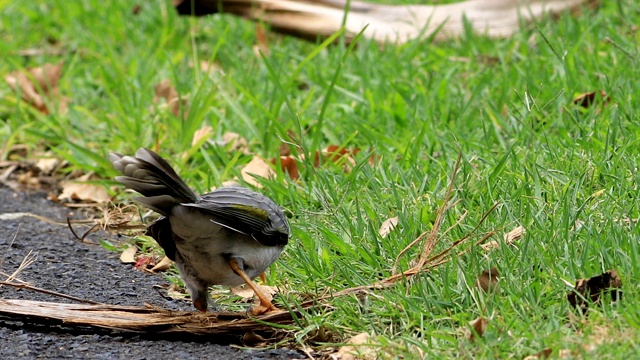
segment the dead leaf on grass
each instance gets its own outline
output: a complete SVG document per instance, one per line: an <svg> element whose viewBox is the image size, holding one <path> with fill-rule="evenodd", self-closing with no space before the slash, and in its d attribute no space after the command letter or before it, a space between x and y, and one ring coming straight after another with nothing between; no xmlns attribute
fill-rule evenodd
<svg viewBox="0 0 640 360"><path fill-rule="evenodd" d="M164 100L165 105L168 109L170 113L177 117L182 116L183 119L186 119L188 115L188 103L185 97L181 97L177 92L173 86L171 86L170 80L164 80L155 86L155 92L153 100L154 103L157 104Z"/></svg>
<svg viewBox="0 0 640 360"><path fill-rule="evenodd" d="M219 61L209 62L201 59L200 64L200 69L204 72L209 74L214 73L222 73L224 72L221 64Z"/></svg>
<svg viewBox="0 0 640 360"><path fill-rule="evenodd" d="M205 125L199 129L195 131L192 140L192 147L197 145L198 144L202 145L205 142L211 137L212 133L212 127L207 125Z"/></svg>
<svg viewBox="0 0 640 360"><path fill-rule="evenodd" d="M262 24L258 23L256 25L256 43L253 47L254 54L260 59L262 55L265 57L269 55L268 38L267 33Z"/></svg>
<svg viewBox="0 0 640 360"><path fill-rule="evenodd" d="M14 91L20 94L23 100L31 105L39 111L45 114L50 114L52 109L47 108L47 99L50 100L50 104L57 104L58 112L62 113L66 111L67 107L67 99L59 95L58 83L62 73L63 61L55 65L51 64L44 64L43 66L24 70L19 70L12 72L5 76L5 80Z"/></svg>
<svg viewBox="0 0 640 360"><path fill-rule="evenodd" d="M610 100L606 92L602 90L594 91L580 94L575 97L572 101L572 103L586 109L590 108L596 101L598 97L602 99L602 105L606 105Z"/></svg>
<svg viewBox="0 0 640 360"><path fill-rule="evenodd" d="M484 317L479 317L474 320L469 322L469 326L465 328L465 337L469 340L473 342L478 338L482 338L484 334L488 324L488 320Z"/></svg>
<svg viewBox="0 0 640 360"><path fill-rule="evenodd" d="M232 294L242 297L241 301L246 302L254 299L255 294L254 294L253 290L244 284L239 286L230 288ZM260 292L266 296L269 300L273 300L273 296L279 291L277 287L273 286L263 285L255 283L255 284Z"/></svg>
<svg viewBox="0 0 640 360"><path fill-rule="evenodd" d="M139 249L135 246L130 246L122 252L120 256L120 260L122 263L129 264L135 264L136 262L135 256L138 250Z"/></svg>
<svg viewBox="0 0 640 360"><path fill-rule="evenodd" d="M549 358L552 353L552 349L550 348L545 348L536 354L527 356L522 360L536 360L545 359Z"/></svg>
<svg viewBox="0 0 640 360"><path fill-rule="evenodd" d="M232 132L227 132L223 134L222 139L220 145L227 147L229 151L234 152L241 152L242 154L249 155L250 153L247 140L239 134Z"/></svg>
<svg viewBox="0 0 640 360"><path fill-rule="evenodd" d="M517 227L508 232L509 233L504 234L503 238L504 242L508 245L512 245L522 237L526 232L525 228L522 226L517 226ZM491 250L500 246L499 242L495 240L482 244L481 243L481 248L486 251Z"/></svg>
<svg viewBox="0 0 640 360"><path fill-rule="evenodd" d="M567 296L568 301L574 308L584 312L588 309L589 304L589 300L595 304L601 304L602 295L606 293L610 293L612 303L622 298L622 292L619 290L622 286L621 278L616 270L612 269L602 274L586 279L578 279L574 288Z"/></svg>
<svg viewBox="0 0 640 360"><path fill-rule="evenodd" d="M379 230L379 234L382 238L386 238L395 228L398 223L399 219L397 216L388 219L383 222Z"/></svg>
<svg viewBox="0 0 640 360"><path fill-rule="evenodd" d="M498 284L499 278L499 274L496 268L492 266L492 268L484 270L479 276L476 282L476 286L481 289L485 292L490 293L494 293L499 289Z"/></svg>
<svg viewBox="0 0 640 360"><path fill-rule="evenodd" d="M258 182L256 178L260 177L269 179L274 177L275 173L270 164L258 156L254 156L254 158L241 170L241 174L244 181L250 184L259 188L263 186Z"/></svg>
<svg viewBox="0 0 640 360"><path fill-rule="evenodd" d="M358 359L367 360L376 358L376 353L374 349L367 345L370 341L370 335L367 333L360 333L348 340L345 345L340 348L335 354L330 354L330 358L334 360L354 360Z"/></svg>
<svg viewBox="0 0 640 360"><path fill-rule="evenodd" d="M294 157L290 156L280 156L280 162L282 171L288 175L292 180L297 180L300 176L297 161ZM277 158L272 158L271 163L275 165L277 162Z"/></svg>

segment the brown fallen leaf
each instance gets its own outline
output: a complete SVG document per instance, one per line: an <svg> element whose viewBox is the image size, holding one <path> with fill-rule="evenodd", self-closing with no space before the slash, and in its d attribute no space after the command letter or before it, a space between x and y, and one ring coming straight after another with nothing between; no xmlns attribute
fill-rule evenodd
<svg viewBox="0 0 640 360"><path fill-rule="evenodd" d="M200 64L200 68L203 72L208 74L217 73L224 73L224 71L220 62L219 61L209 62L201 59Z"/></svg>
<svg viewBox="0 0 640 360"><path fill-rule="evenodd" d="M286 173L291 179L296 180L300 177L298 164L296 159L291 156L280 156L280 162L282 171ZM278 159L274 158L270 162L275 165Z"/></svg>
<svg viewBox="0 0 640 360"><path fill-rule="evenodd" d="M255 332L250 330L245 333L242 338L243 345L255 347L260 347L260 345L265 344L269 340L260 335L255 333Z"/></svg>
<svg viewBox="0 0 640 360"><path fill-rule="evenodd" d="M173 262L174 261L170 260L167 256L165 256L154 266L149 270L149 271L154 273L168 270L171 266Z"/></svg>
<svg viewBox="0 0 640 360"><path fill-rule="evenodd" d="M527 356L522 360L534 360L545 359L549 358L552 353L552 349L550 348L545 348L536 354Z"/></svg>
<svg viewBox="0 0 640 360"><path fill-rule="evenodd" d="M269 55L268 38L267 33L263 26L259 22L256 25L256 43L253 47L254 54L260 59L262 55L266 57Z"/></svg>
<svg viewBox="0 0 640 360"><path fill-rule="evenodd" d="M512 245L522 237L526 232L525 228L522 226L517 226L517 227L508 232L509 233L504 234L503 238L504 242L508 245ZM491 250L500 246L499 242L495 240L482 244L481 243L481 248L486 251Z"/></svg>
<svg viewBox="0 0 640 360"><path fill-rule="evenodd" d="M382 238L386 238L397 225L399 220L400 219L396 216L388 219L383 222L379 230L379 234Z"/></svg>
<svg viewBox="0 0 640 360"><path fill-rule="evenodd" d="M67 99L59 96L59 92L58 83L62 73L64 62L61 62L55 65L51 64L44 64L43 66L24 70L19 70L12 72L5 76L5 80L14 91L20 94L23 100L31 105L39 111L45 114L50 114L52 109L47 108L46 99L49 99L50 104L57 103L58 112L63 113L66 109Z"/></svg>
<svg viewBox="0 0 640 360"><path fill-rule="evenodd" d="M485 292L490 293L494 293L499 289L498 284L499 278L499 274L496 268L492 266L492 268L484 270L479 276L476 282L476 286L481 289Z"/></svg>
<svg viewBox="0 0 640 360"><path fill-rule="evenodd" d="M240 152L246 155L250 154L248 147L248 142L245 138L238 134L233 132L227 132L223 134L222 139L220 145L227 147L229 151L234 152Z"/></svg>
<svg viewBox="0 0 640 360"><path fill-rule="evenodd" d="M50 175L54 170L60 163L60 160L56 158L39 158L35 165L37 169L41 172L39 173L46 175Z"/></svg>
<svg viewBox="0 0 640 360"><path fill-rule="evenodd" d="M250 184L259 188L263 186L257 181L256 177L260 177L269 179L275 177L275 171L271 167L271 165L264 160L258 156L254 156L254 157L241 171L242 179L246 182Z"/></svg>
<svg viewBox="0 0 640 360"><path fill-rule="evenodd" d="M155 86L155 92L153 100L154 104L159 104L163 99L170 113L177 117L182 116L183 119L186 119L188 115L188 105L187 100L179 95L175 89L171 84L169 80L164 80Z"/></svg>
<svg viewBox="0 0 640 360"><path fill-rule="evenodd" d="M186 289L176 284L171 284L167 290L166 295L173 299L175 299L184 300L187 296Z"/></svg>
<svg viewBox="0 0 640 360"><path fill-rule="evenodd" d="M590 108L596 101L598 94L602 101L602 105L606 105L610 100L606 92L602 90L594 91L580 94L575 97L572 101L572 103L586 109Z"/></svg>
<svg viewBox="0 0 640 360"><path fill-rule="evenodd" d="M78 200L86 202L104 203L111 199L104 186L97 184L88 182L92 175L93 174L89 173L82 176L76 180L65 181L61 183L62 193L57 198L58 201L65 200Z"/></svg>
<svg viewBox="0 0 640 360"><path fill-rule="evenodd" d="M135 264L136 262L135 256L138 250L139 249L135 246L130 246L122 252L120 256L120 260L122 263L129 264Z"/></svg>
<svg viewBox="0 0 640 360"><path fill-rule="evenodd" d="M241 301L246 302L253 299L255 295L252 289L244 284L239 286L233 287L230 290L232 294L242 297ZM273 296L279 291L277 287L259 284L255 283L258 289L263 294L270 300L273 300Z"/></svg>
<svg viewBox="0 0 640 360"><path fill-rule="evenodd" d="M211 137L213 129L211 126L205 125L204 126L194 132L191 145L194 146L198 144L202 144Z"/></svg>
<svg viewBox="0 0 640 360"><path fill-rule="evenodd" d="M579 310L584 313L588 308L589 304L589 300L595 304L601 304L601 299L603 294L607 293L611 293L611 301L616 301L622 297L622 292L619 290L622 286L622 282L618 273L614 268L602 274L586 279L578 279L574 289L569 292L567 298L572 307Z"/></svg>
<svg viewBox="0 0 640 360"><path fill-rule="evenodd" d="M354 336L346 342L346 345L342 346L336 353L330 354L330 358L336 360L357 360L355 359L363 360L376 359L376 352L372 347L366 346L370 341L370 335L364 332Z"/></svg>
<svg viewBox="0 0 640 360"><path fill-rule="evenodd" d="M476 340L476 338L482 338L488 324L488 320L484 317L479 317L474 320L469 322L469 326L465 328L465 337L472 342Z"/></svg>

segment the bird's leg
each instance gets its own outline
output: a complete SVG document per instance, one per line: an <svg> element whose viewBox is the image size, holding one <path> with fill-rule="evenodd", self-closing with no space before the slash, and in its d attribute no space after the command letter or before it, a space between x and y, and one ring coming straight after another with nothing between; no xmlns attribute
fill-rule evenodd
<svg viewBox="0 0 640 360"><path fill-rule="evenodd" d="M203 289L188 288L192 299L192 303L194 307L198 310L202 312L207 312L209 301L208 302L209 295L206 287Z"/></svg>
<svg viewBox="0 0 640 360"><path fill-rule="evenodd" d="M266 285L267 284L266 277L265 273L263 273L259 276L262 282L262 283Z"/></svg>
<svg viewBox="0 0 640 360"><path fill-rule="evenodd" d="M232 270L245 281L245 282L254 292L259 299L261 304L250 309L249 312L252 315L260 315L270 311L277 310L277 309L265 295L258 289L256 285L247 275L244 270L243 261L242 259L234 257L229 259L229 264Z"/></svg>

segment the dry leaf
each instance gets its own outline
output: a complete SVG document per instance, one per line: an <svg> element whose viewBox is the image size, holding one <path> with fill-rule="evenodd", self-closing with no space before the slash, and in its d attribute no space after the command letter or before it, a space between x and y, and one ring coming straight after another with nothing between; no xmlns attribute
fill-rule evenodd
<svg viewBox="0 0 640 360"><path fill-rule="evenodd" d="M246 332L243 336L242 340L244 345L250 346L257 347L261 344L267 342L267 339L260 335L255 333L255 332L250 330Z"/></svg>
<svg viewBox="0 0 640 360"><path fill-rule="evenodd" d="M268 37L266 31L260 23L256 23L256 43L253 47L254 53L260 60L261 56L260 52L265 57L269 55L268 41Z"/></svg>
<svg viewBox="0 0 640 360"><path fill-rule="evenodd" d="M560 349L558 353L558 358L561 359L574 359L573 352L569 349Z"/></svg>
<svg viewBox="0 0 640 360"><path fill-rule="evenodd" d="M136 262L135 256L138 250L139 249L135 246L130 246L122 252L120 256L120 260L122 263L129 264L135 264Z"/></svg>
<svg viewBox="0 0 640 360"><path fill-rule="evenodd" d="M171 297L173 299L184 299L186 298L186 294L185 289L181 287L176 284L171 284L167 290L167 296Z"/></svg>
<svg viewBox="0 0 640 360"><path fill-rule="evenodd" d="M499 274L496 268L492 266L492 268L484 270L479 276L476 282L476 286L486 292L490 292L492 293L498 291L498 286Z"/></svg>
<svg viewBox="0 0 640 360"><path fill-rule="evenodd" d="M248 143L246 139L240 135L236 133L232 132L227 132L223 134L221 143L219 144L226 147L228 146L229 151L234 152L238 151L248 156L250 153L248 149Z"/></svg>
<svg viewBox="0 0 640 360"><path fill-rule="evenodd" d="M246 302L253 299L255 295L252 289L245 284L239 286L233 287L230 290L232 294L242 297L241 301ZM255 284L260 292L266 296L269 300L273 300L273 296L278 292L278 288L274 286L270 286L258 284Z"/></svg>
<svg viewBox="0 0 640 360"><path fill-rule="evenodd" d="M574 288L567 296L568 302L576 309L580 309L583 313L588 309L589 303L585 299L590 300L595 304L600 304L602 295L605 293L611 293L611 301L616 301L622 297L622 292L619 290L622 286L622 282L618 273L614 268L600 275L592 277L588 279L578 279Z"/></svg>
<svg viewBox="0 0 640 360"><path fill-rule="evenodd" d="M192 144L190 145L194 146L197 144L201 144L205 142L212 134L212 130L213 130L211 126L206 125L195 131L192 140Z"/></svg>
<svg viewBox="0 0 640 360"><path fill-rule="evenodd" d="M469 323L469 327L465 329L465 337L471 341L475 341L476 337L482 338L488 324L488 320L484 317L480 317L470 322Z"/></svg>
<svg viewBox="0 0 640 360"><path fill-rule="evenodd" d="M261 158L256 155L241 171L242 179L246 182L254 186L258 187L262 187L255 177L272 178L275 176L275 172L267 162Z"/></svg>
<svg viewBox="0 0 640 360"><path fill-rule="evenodd" d="M399 220L400 219L396 216L388 219L383 222L379 230L379 234L382 238L386 238L397 225Z"/></svg>
<svg viewBox="0 0 640 360"><path fill-rule="evenodd" d="M201 59L200 64L200 69L204 72L209 74L219 72L217 73L222 73L224 72L222 68L221 64L219 61L209 62Z"/></svg>
<svg viewBox="0 0 640 360"><path fill-rule="evenodd" d="M527 356L522 360L534 360L545 359L549 358L552 353L552 349L550 348L545 348L536 354Z"/></svg>
<svg viewBox="0 0 640 360"><path fill-rule="evenodd" d="M160 272L168 270L171 266L173 262L166 256L165 256L154 266L150 269L150 272Z"/></svg>
<svg viewBox="0 0 640 360"><path fill-rule="evenodd" d="M47 175L51 174L56 167L57 167L60 162L59 159L55 158L40 158L37 162L35 166L40 170L40 173Z"/></svg>
<svg viewBox="0 0 640 360"><path fill-rule="evenodd" d="M77 180L65 181L61 183L62 193L57 197L58 201L67 199L72 200L78 200L88 202L102 203L110 201L110 198L104 186L97 184L85 182L91 177L91 174L86 174Z"/></svg>
<svg viewBox="0 0 640 360"><path fill-rule="evenodd" d="M578 231L583 227L584 223L584 221L578 219L574 222L574 226L573 226L569 229L572 231Z"/></svg>
<svg viewBox="0 0 640 360"><path fill-rule="evenodd" d="M347 341L345 345L340 348L338 352L330 355L331 359L338 360L353 360L360 359L367 360L376 358L376 354L373 348L369 346L365 346L370 342L370 335L366 333L361 333L356 335Z"/></svg>
<svg viewBox="0 0 640 360"><path fill-rule="evenodd" d="M187 118L188 112L187 108L188 104L186 99L180 97L174 87L172 87L169 80L164 80L155 86L155 92L153 102L157 104L162 100L164 100L168 109L170 113L177 117L183 116L183 119ZM185 114L181 114L183 109L184 113Z"/></svg>
<svg viewBox="0 0 640 360"><path fill-rule="evenodd" d="M221 186L223 187L238 186L242 186L238 181L234 180L227 180L223 182L222 182ZM211 191L215 190L215 187L211 189Z"/></svg>
<svg viewBox="0 0 640 360"><path fill-rule="evenodd" d="M577 105L583 108L587 109L592 106L595 102L598 94L600 95L603 104L607 104L609 102L609 98L606 92L602 90L594 91L580 94L574 98L572 102Z"/></svg>
<svg viewBox="0 0 640 360"><path fill-rule="evenodd" d="M508 245L512 245L523 236L526 232L523 226L518 226L507 233L503 236L504 242ZM494 240L481 245L481 248L487 251L492 250L490 249L498 248L500 245L498 241Z"/></svg>
<svg viewBox="0 0 640 360"><path fill-rule="evenodd" d="M49 114L51 109L48 109L44 99L48 98L58 104L58 111L61 113L66 111L66 105L67 99L59 96L58 83L62 73L63 61L58 64L54 65L50 64L46 64L41 67L31 68L26 71L20 70L12 72L5 76L5 80L14 91L20 93L23 100L31 105L44 114Z"/></svg>
<svg viewBox="0 0 640 360"><path fill-rule="evenodd" d="M360 149L356 148L352 150L345 149L340 147L336 145L329 145L328 147L322 150L322 155L330 160L335 163L340 164L341 162L344 166L343 170L347 173L349 173L352 167L356 165L356 161L352 158L359 153Z"/></svg>
<svg viewBox="0 0 640 360"><path fill-rule="evenodd" d="M291 150L288 143L281 143L279 147L279 152L280 156L287 156L291 155Z"/></svg>
<svg viewBox="0 0 640 360"><path fill-rule="evenodd" d="M155 260L152 256L148 256L144 255L146 256L139 256L134 266L136 268L140 270L146 271L149 267L153 267L155 264Z"/></svg>
<svg viewBox="0 0 640 360"><path fill-rule="evenodd" d="M288 174L291 179L296 180L300 178L299 172L299 168L297 162L295 158L291 156L280 156L280 162L282 171ZM272 158L271 163L275 165L277 158Z"/></svg>

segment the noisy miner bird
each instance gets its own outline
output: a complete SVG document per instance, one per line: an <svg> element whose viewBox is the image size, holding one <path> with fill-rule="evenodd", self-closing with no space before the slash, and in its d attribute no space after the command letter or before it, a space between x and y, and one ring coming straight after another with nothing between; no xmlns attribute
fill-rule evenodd
<svg viewBox="0 0 640 360"><path fill-rule="evenodd" d="M146 234L154 238L164 250L167 257L174 261L191 296L194 307L203 312L207 311L209 301L208 286L213 285L237 286L245 283L251 287L260 300L260 305L252 308L249 313L256 315L276 309L269 299L260 292L252 280L263 273L280 255L289 239L290 229L284 213L270 198L242 187L224 187L199 196L188 187L166 160L151 150L140 148L133 157L115 153L110 153L109 158L115 169L123 173L115 179L143 196L133 200L163 216L147 227Z"/></svg>

